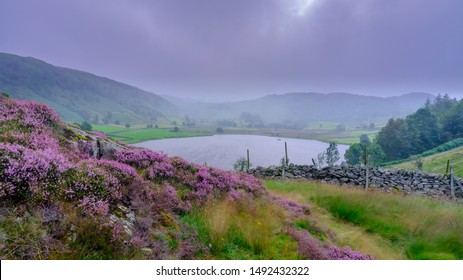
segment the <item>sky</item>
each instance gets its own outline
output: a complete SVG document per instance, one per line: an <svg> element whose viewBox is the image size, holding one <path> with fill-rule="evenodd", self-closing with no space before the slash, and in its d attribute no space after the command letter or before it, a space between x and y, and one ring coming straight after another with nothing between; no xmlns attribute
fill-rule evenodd
<svg viewBox="0 0 463 280"><path fill-rule="evenodd" d="M265 95L292 92L347 92L364 95L389 96L412 92L447 93L452 96L463 97L463 1L458 0L45 0L0 0L0 52L34 57L55 65L81 70L127 83L158 94L213 101L250 99Z"/></svg>

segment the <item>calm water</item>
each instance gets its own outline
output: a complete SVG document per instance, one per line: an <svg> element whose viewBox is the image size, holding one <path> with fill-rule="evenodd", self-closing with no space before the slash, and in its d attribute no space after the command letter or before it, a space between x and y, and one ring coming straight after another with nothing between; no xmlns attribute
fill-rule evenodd
<svg viewBox="0 0 463 280"><path fill-rule="evenodd" d="M312 140L295 139L250 135L216 135L212 136L185 138L179 138L147 141L135 144L135 146L148 148L157 151L162 151L166 153L170 156L179 156L187 160L201 164L207 163L207 165L225 169L232 169L235 162L241 157L246 157L246 150L250 149L250 161L253 167L260 166L264 166L279 165L281 160L285 156L284 143L287 142L288 148L288 155L290 163L301 164L311 164L311 159L316 158L318 154L327 148L329 144L318 141ZM344 160L343 156L348 146L346 145L338 145L341 159L340 162Z"/></svg>

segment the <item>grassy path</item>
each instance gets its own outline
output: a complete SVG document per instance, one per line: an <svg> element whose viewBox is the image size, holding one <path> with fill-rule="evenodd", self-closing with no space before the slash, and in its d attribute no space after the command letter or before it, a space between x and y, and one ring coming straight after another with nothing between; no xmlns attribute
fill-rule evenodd
<svg viewBox="0 0 463 280"><path fill-rule="evenodd" d="M327 210L311 203L308 195L302 190L292 189L286 191L286 185L276 181L268 182L266 185L272 194L301 203L307 204L311 204L311 223L325 231L332 232L335 240L338 246L348 246L352 248L371 255L377 259L398 260L407 258L402 249L396 247L389 241L376 234L370 234L361 228L336 218Z"/></svg>
<svg viewBox="0 0 463 280"><path fill-rule="evenodd" d="M348 245L381 259L463 259L463 208L461 204L445 201L439 201L409 196L405 196L353 189L303 181L289 181L269 180L264 183L268 189L275 194L312 205L313 217L320 227L326 227L331 229L335 235L335 241L340 245Z"/></svg>

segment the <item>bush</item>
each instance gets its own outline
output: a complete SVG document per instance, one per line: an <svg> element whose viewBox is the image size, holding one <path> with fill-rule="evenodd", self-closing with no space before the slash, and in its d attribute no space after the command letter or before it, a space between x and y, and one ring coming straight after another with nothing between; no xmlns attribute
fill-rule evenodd
<svg viewBox="0 0 463 280"><path fill-rule="evenodd" d="M59 195L60 186L62 182L62 174L70 167L69 163L63 155L54 150L37 151L15 144L0 143L0 198L21 199L31 198L35 200L49 200Z"/></svg>

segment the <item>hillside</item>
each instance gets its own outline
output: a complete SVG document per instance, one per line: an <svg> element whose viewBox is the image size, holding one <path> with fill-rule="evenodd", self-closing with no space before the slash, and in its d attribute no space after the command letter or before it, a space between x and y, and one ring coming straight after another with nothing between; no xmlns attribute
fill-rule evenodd
<svg viewBox="0 0 463 280"><path fill-rule="evenodd" d="M112 80L84 72L66 68L53 66L43 61L33 58L0 53L0 91L8 93L11 97L29 100L34 100L46 103L53 107L66 121L72 121L93 120L97 117L100 123L106 118L109 124L117 121L124 123L148 123L157 118L176 113L177 107L161 97L149 92Z"/></svg>
<svg viewBox="0 0 463 280"><path fill-rule="evenodd" d="M261 118L266 125L278 124L297 127L300 123L304 127L312 122L323 121L329 121L343 123L366 123L386 120L391 117L398 117L407 115L423 105L428 98L433 99L432 94L422 93L411 93L389 98L356 95L347 93L332 93L328 94L312 93L289 93L280 95L270 95L252 100L217 104L211 103L188 101L182 101L177 98L171 99L191 116L203 121L235 120L240 118L242 112L248 112Z"/></svg>
<svg viewBox="0 0 463 280"><path fill-rule="evenodd" d="M149 150L130 147L107 139L103 134L94 135L62 123L58 115L46 105L37 102L11 99L0 96L0 259L370 259L371 257L346 247L338 247L330 231L319 230L316 236L297 224L311 225L309 206L270 195L261 182L249 174L229 172L188 162L180 158L169 158L164 154Z"/></svg>
<svg viewBox="0 0 463 280"><path fill-rule="evenodd" d="M305 128L316 122L327 122L364 124L372 122L384 121L391 117L400 117L409 114L424 104L427 98L432 98L432 95L424 93L411 93L400 96L386 98L340 93L321 94L317 93L292 93L265 96L257 99L236 102L216 103L199 102L169 97L162 97L126 84L84 72L52 65L38 59L0 53L0 90L15 98L44 102L51 106L67 121L87 121L110 124L119 123L152 123L166 116L178 116L182 118L188 116L194 120L209 124L221 121L238 121L243 117L243 113L248 113L247 118L254 118L260 126L284 128Z"/></svg>
<svg viewBox="0 0 463 280"><path fill-rule="evenodd" d="M454 172L457 177L463 177L463 147L459 147L448 151L428 156L422 158L423 162L423 166L422 171L426 172L438 174L445 174L447 167L447 161L450 160L450 164L454 166ZM416 170L417 167L413 160L411 160L406 162L390 166L392 167L409 170Z"/></svg>

